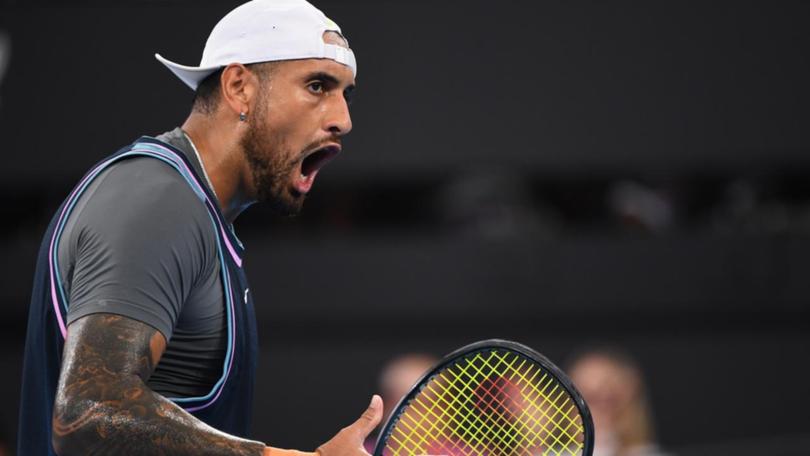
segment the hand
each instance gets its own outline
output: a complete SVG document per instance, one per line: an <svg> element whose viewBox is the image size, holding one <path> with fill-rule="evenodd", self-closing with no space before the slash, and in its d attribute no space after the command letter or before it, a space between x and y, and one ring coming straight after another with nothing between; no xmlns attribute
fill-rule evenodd
<svg viewBox="0 0 810 456"><path fill-rule="evenodd" d="M341 430L330 440L319 447L316 451L319 456L369 456L363 447L363 443L366 438L374 429L382 419L383 407L382 399L378 395L374 395L368 408L357 421Z"/></svg>

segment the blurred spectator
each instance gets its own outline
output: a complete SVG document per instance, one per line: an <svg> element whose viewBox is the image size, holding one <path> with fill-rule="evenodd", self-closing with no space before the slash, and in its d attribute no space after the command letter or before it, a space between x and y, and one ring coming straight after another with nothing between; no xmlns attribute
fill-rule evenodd
<svg viewBox="0 0 810 456"><path fill-rule="evenodd" d="M439 194L437 208L445 226L455 234L491 239L505 239L529 235L542 238L553 238L560 224L558 215L551 209L535 203L532 198L530 182L525 176L513 171L494 168L476 170L466 170L448 182Z"/></svg>
<svg viewBox="0 0 810 456"><path fill-rule="evenodd" d="M725 187L718 207L714 210L712 223L715 231L724 234L782 234L805 231L806 224L803 220L806 213L806 205L792 203L790 194L781 194L773 183L763 182L756 182L749 179L740 178L731 181Z"/></svg>
<svg viewBox="0 0 810 456"><path fill-rule="evenodd" d="M394 358L387 362L381 371L378 382L378 387L384 403L384 412L380 427L384 425L392 411L409 391L414 384L431 368L438 362L438 358L432 355L423 353L408 353ZM377 440L378 431L368 436L364 444L367 451L372 454Z"/></svg>
<svg viewBox="0 0 810 456"><path fill-rule="evenodd" d="M665 192L637 182L627 180L623 180L613 184L610 188L607 196L609 209L619 220L624 227L640 229L645 232L657 233L669 230L674 222L674 207L670 197Z"/></svg>
<svg viewBox="0 0 810 456"><path fill-rule="evenodd" d="M572 380L583 396L589 407L593 417L596 432L594 456L663 456L656 443L652 415L641 370L635 361L627 354L615 349L601 348L584 352L576 357L569 365L568 370Z"/></svg>

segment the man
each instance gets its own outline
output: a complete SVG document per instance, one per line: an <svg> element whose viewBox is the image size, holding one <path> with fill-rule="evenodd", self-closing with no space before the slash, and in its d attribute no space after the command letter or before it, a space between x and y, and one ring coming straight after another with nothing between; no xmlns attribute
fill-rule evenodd
<svg viewBox="0 0 810 456"><path fill-rule="evenodd" d="M24 455L152 454L193 455L272 455L303 454L248 440L256 353L256 332L251 295L242 268L242 247L231 227L236 216L253 202L265 201L282 214L298 213L321 167L341 151L341 139L352 127L347 104L356 72L354 57L338 26L304 0L254 0L235 9L216 25L207 42L199 68L179 65L155 56L197 93L192 111L182 127L155 138L143 137L101 162L83 178L55 215L41 247L29 317L20 417L19 454ZM362 440L380 421L383 406L376 394L365 414L318 449L319 455L364 455Z"/></svg>

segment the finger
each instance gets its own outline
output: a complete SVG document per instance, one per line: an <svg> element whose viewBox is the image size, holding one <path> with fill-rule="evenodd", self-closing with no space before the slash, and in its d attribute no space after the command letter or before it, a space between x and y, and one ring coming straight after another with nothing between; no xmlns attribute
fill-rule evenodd
<svg viewBox="0 0 810 456"><path fill-rule="evenodd" d="M381 397L374 394L368 407L357 421L349 426L358 433L361 440L365 439L376 427L382 419L383 407L383 403Z"/></svg>

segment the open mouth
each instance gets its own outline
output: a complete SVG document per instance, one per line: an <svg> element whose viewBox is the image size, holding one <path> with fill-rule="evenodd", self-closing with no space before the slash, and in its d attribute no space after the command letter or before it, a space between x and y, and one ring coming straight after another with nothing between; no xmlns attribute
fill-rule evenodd
<svg viewBox="0 0 810 456"><path fill-rule="evenodd" d="M340 147L332 145L317 150L305 157L301 164L301 175L305 177L309 176L316 172L335 157L340 151Z"/></svg>
<svg viewBox="0 0 810 456"><path fill-rule="evenodd" d="M301 161L300 170L300 177L294 181L294 187L299 194L306 194L313 187L314 179L318 172L323 166L334 158L341 150L339 145L335 144L331 144L312 152Z"/></svg>

